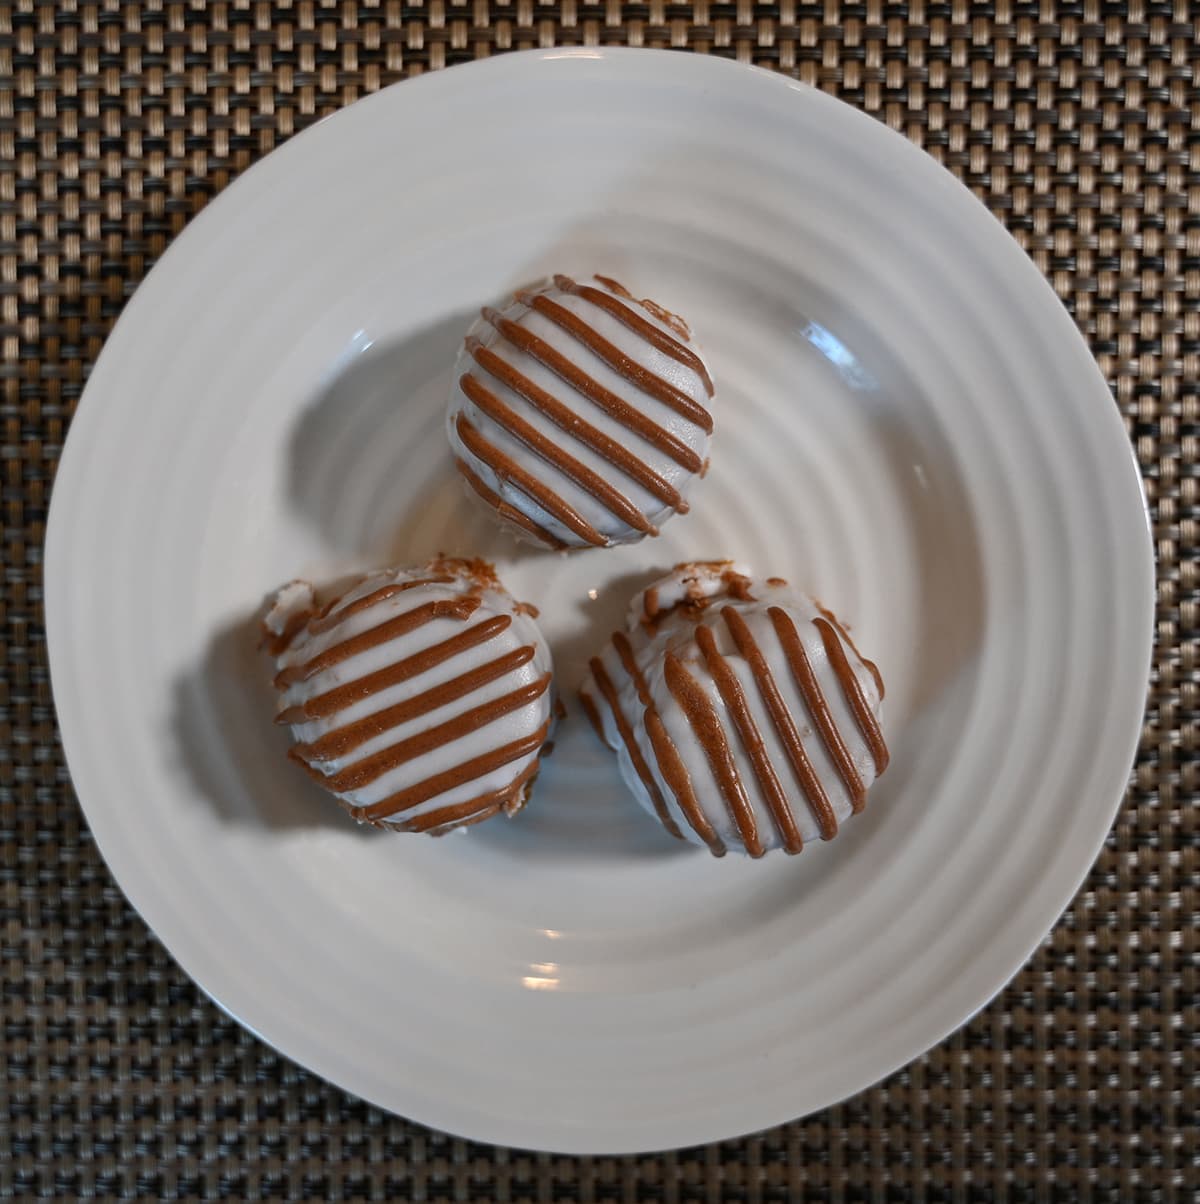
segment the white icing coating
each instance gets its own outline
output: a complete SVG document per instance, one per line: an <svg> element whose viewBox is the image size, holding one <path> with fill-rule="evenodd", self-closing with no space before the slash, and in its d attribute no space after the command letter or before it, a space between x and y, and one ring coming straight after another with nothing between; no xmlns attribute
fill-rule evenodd
<svg viewBox="0 0 1200 1204"><path fill-rule="evenodd" d="M307 582L297 580L288 583L279 589L272 600L271 606L263 620L263 625L266 632L273 636L282 636L292 622L308 615L315 609L315 597L313 587Z"/></svg>
<svg viewBox="0 0 1200 1204"><path fill-rule="evenodd" d="M471 326L456 364L448 417L448 435L460 467L465 467L494 498L483 498L519 536L562 547L606 546L634 542L656 531L685 502L692 481L708 458L711 402L707 365L681 322L677 329L653 303L637 302L619 284L599 278L577 283L561 276L520 291L493 315L488 310ZM537 358L537 351L519 347L497 327L510 320L678 443L692 468L673 456ZM704 413L687 417L535 307L536 297L567 310L636 368L679 392ZM581 423L610 440L663 480L679 499L665 499L597 447ZM545 410L501 377L509 368L566 409L558 423ZM532 449L495 402L553 445L560 463ZM618 495L635 513L614 513L611 494L606 502L581 477L591 473ZM533 478L545 491L540 499L503 467L496 469L496 453ZM657 332L657 341L615 316L596 295ZM546 494L569 507L583 525L566 522L546 506ZM489 369L472 353L473 343L501 359L506 367ZM467 447L460 424L465 421L490 448ZM503 514L504 505L525 518L520 525Z"/></svg>
<svg viewBox="0 0 1200 1204"><path fill-rule="evenodd" d="M502 809L511 815L524 804L553 721L552 660L538 627L481 563L439 559L429 565L383 571L364 576L323 611L315 608L312 588L296 581L280 589L262 625L269 642L274 641L280 721L288 722L296 744L291 755L361 820L398 829L443 831ZM329 737L373 717L379 718L341 747ZM453 639L448 655L437 653L437 663L402 664ZM413 739L424 739L429 747L409 745L406 756L389 751ZM491 757L500 763L455 773L475 760ZM325 656L314 673L301 677L301 668ZM428 795L413 802L396 797L415 790ZM438 740L427 736L441 725L449 725ZM494 704L463 725L458 719ZM451 694L430 694L450 685ZM405 705L407 712L382 713Z"/></svg>
<svg viewBox="0 0 1200 1204"><path fill-rule="evenodd" d="M719 851L712 841L704 841L673 788L647 729L647 714L656 713L686 772L698 806L721 845L745 853L746 841L694 722L676 696L665 663L672 653L699 688L715 716L754 819L754 826L763 851L781 847L798 852L799 841L786 841L751 753L698 639L698 628L707 628L721 662L733 674L803 843L837 831L826 819L825 832L764 694L761 676L739 648L724 610L731 607L740 617L758 649L838 826L854 812L856 799L844 779L812 705L806 699L780 634L780 624L793 627L861 788L858 801L878 775L873 747L832 664L827 640L840 646L869 713L877 721L882 697L872 667L859 655L838 623L814 601L778 579L757 579L741 566L725 563L681 566L632 600L625 637L642 680L642 692L624 664L616 643L610 641L595 659L611 684L635 748L671 822L686 839ZM650 786L643 776L593 667L580 690L587 708L596 715L603 739L617 754L622 775L644 809L658 815ZM782 611L786 619L772 618L772 610Z"/></svg>

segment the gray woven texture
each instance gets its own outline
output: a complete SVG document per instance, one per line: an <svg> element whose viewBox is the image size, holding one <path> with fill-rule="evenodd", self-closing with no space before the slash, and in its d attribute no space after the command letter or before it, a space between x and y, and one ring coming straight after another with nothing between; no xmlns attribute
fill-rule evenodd
<svg viewBox="0 0 1200 1204"><path fill-rule="evenodd" d="M1199 1191L1197 1013L1200 891L1197 518L1200 399L1200 39L1187 3L822 4L505 2L43 4L0 2L0 318L4 568L0 604L0 1197L99 1198L748 1201L817 1200L1192 1200ZM811 1118L748 1139L657 1156L579 1159L525 1154L454 1140L366 1106L274 1054L207 1003L128 906L99 858L71 789L55 727L42 630L40 569L47 501L64 434L88 373L122 305L185 222L248 165L316 119L387 83L505 49L577 43L684 47L775 68L825 89L901 131L968 183L1047 274L1091 345L1129 426L1152 506L1160 568L1157 652L1140 756L1126 804L1085 887L1027 968L993 1004L954 1037L878 1087Z"/></svg>

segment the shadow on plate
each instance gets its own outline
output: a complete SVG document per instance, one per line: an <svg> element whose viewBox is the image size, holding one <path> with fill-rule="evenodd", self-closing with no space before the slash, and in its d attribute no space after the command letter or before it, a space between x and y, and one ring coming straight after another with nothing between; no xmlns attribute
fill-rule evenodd
<svg viewBox="0 0 1200 1204"><path fill-rule="evenodd" d="M526 863L542 861L561 866L673 859L689 855L709 856L705 850L671 837L653 818L645 814L620 779L615 756L600 743L577 705L571 711L571 727L561 727L554 751L545 761L529 805L510 821L493 820L469 830L472 849Z"/></svg>
<svg viewBox="0 0 1200 1204"><path fill-rule="evenodd" d="M674 564L665 562L660 568L625 573L608 581L599 591L595 600L582 594L575 597L572 610L581 621L566 634L559 635L553 644L556 683L570 712L571 722L577 721L591 731L578 700L577 691L585 676L590 658L600 652L614 633L625 630L627 612L633 598L639 593L670 570Z"/></svg>
<svg viewBox="0 0 1200 1204"><path fill-rule="evenodd" d="M326 829L367 839L414 839L353 824L332 799L287 759L289 731L273 722L276 704L269 659L259 646L261 609L224 626L211 640L202 661L176 681L174 726L179 756L199 790L222 821L273 830ZM668 836L640 808L619 780L615 757L600 745L576 704L566 725L559 725L554 753L546 760L529 807L513 820L497 819L449 839L469 841L471 849L524 861L545 856L564 863L668 857L695 851Z"/></svg>
<svg viewBox="0 0 1200 1204"><path fill-rule="evenodd" d="M273 829L327 828L370 836L373 831L356 825L343 814L335 801L287 759L289 732L273 723L276 706L269 658L259 649L259 610L220 629L211 640L202 661L176 682L174 727L180 756L197 786L223 821Z"/></svg>
<svg viewBox="0 0 1200 1204"><path fill-rule="evenodd" d="M311 405L303 412L292 436L288 468L289 489L296 511L316 528L325 543L341 557L359 557L370 563L412 563L438 554L511 555L519 545L473 502L454 467L444 429L447 400L454 363L473 312L455 313L402 338L374 344L348 358Z"/></svg>
<svg viewBox="0 0 1200 1204"><path fill-rule="evenodd" d="M301 416L291 439L289 466L289 488L296 510L315 526L329 545L345 555L375 555L389 550L387 539L380 547L380 534L390 521L402 522L407 488L395 493L390 487L396 478L411 468L411 450L418 445L427 460L426 443L433 427L440 428L451 369L470 316L455 314L398 340L372 345L350 357ZM444 453L435 466L440 476L449 465Z"/></svg>
<svg viewBox="0 0 1200 1204"><path fill-rule="evenodd" d="M576 693L590 659L614 630L622 629L630 598L668 570L668 565L659 570L625 574L610 581L596 600L578 601L577 606L589 619L577 631L554 642L556 682L567 714L556 730L554 751L545 761L529 806L510 823L483 823L471 833L480 847L521 860L544 855L561 864L669 858L692 854L708 857L706 850L671 837L652 816L646 815L620 777L616 755L601 743L586 717Z"/></svg>

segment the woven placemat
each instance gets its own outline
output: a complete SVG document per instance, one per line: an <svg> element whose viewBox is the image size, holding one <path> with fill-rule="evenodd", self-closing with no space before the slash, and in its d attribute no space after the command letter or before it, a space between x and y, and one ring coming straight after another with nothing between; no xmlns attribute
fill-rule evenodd
<svg viewBox="0 0 1200 1204"><path fill-rule="evenodd" d="M802 3L473 0L367 3L44 3L0 1L0 309L4 563L0 605L0 1197L104 1198L730 1201L912 1199L1192 1200L1199 1191L1197 1015L1200 890L1197 507L1200 466L1200 39L1187 3ZM1130 794L1089 882L1030 964L996 1002L940 1048L848 1103L752 1138L658 1156L578 1159L520 1153L451 1139L366 1106L279 1057L207 1003L127 905L98 856L71 790L54 724L41 615L40 563L48 496L64 434L88 373L122 305L185 222L250 163L317 118L393 81L496 52L558 43L681 47L756 63L816 84L901 131L968 183L1047 274L1089 341L1129 426L1153 510L1160 570L1157 654L1141 752Z"/></svg>

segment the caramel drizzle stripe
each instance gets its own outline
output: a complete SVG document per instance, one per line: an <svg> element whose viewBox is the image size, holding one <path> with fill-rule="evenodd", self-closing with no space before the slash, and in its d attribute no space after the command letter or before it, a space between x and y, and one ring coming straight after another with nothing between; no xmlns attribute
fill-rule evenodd
<svg viewBox="0 0 1200 1204"><path fill-rule="evenodd" d="M536 753L548 736L551 720L547 719L535 732L434 776L370 805L353 808L349 813L356 819L369 822L390 816L418 805L466 782L478 779L524 756Z"/></svg>
<svg viewBox="0 0 1200 1204"><path fill-rule="evenodd" d="M630 500L588 467L547 438L533 426L520 417L497 396L469 374L464 374L459 384L467 397L481 413L594 498L615 516L637 531L653 536L658 534L657 530Z"/></svg>
<svg viewBox="0 0 1200 1204"><path fill-rule="evenodd" d="M790 616L779 607L769 607L768 613L787 659L796 684L852 801L852 809L856 813L862 810L865 802L865 788L855 769L853 761L833 719L802 642Z"/></svg>
<svg viewBox="0 0 1200 1204"><path fill-rule="evenodd" d="M586 693L581 691L579 697L586 716L595 732L602 742L607 743L602 721L598 710L592 698Z"/></svg>
<svg viewBox="0 0 1200 1204"><path fill-rule="evenodd" d="M483 318L507 340L557 376L615 420L644 439L689 472L698 473L703 466L701 457L668 431L647 418L639 411L586 374L543 340L489 306L481 311Z"/></svg>
<svg viewBox="0 0 1200 1204"><path fill-rule="evenodd" d="M707 433L712 434L713 420L708 411L684 392L642 366L597 332L575 313L543 294L518 293L517 299L566 332L625 380Z"/></svg>
<svg viewBox="0 0 1200 1204"><path fill-rule="evenodd" d="M766 851L759 837L754 812L738 773L735 761L719 717L706 693L675 654L668 651L664 659L664 674L666 683L690 723L703 750L748 854L753 857L761 857Z"/></svg>
<svg viewBox="0 0 1200 1204"><path fill-rule="evenodd" d="M596 273L593 278L614 293L618 294L619 296L636 304L638 301L630 290L622 284L614 279Z"/></svg>
<svg viewBox="0 0 1200 1204"><path fill-rule="evenodd" d="M663 353L692 370L700 379L709 397L714 396L714 386L706 367L698 355L682 343L668 335L610 294L589 285L581 285L565 275L556 275L553 282L561 291L573 294L598 307Z"/></svg>
<svg viewBox="0 0 1200 1204"><path fill-rule="evenodd" d="M483 436L461 412L456 419L455 429L465 448L481 462L490 468L502 482L508 482L532 500L586 543L599 547L607 546L607 539L562 498L544 485Z"/></svg>
<svg viewBox="0 0 1200 1204"><path fill-rule="evenodd" d="M572 410L541 388L491 349L484 346L476 336L470 336L464 345L479 367L526 401L541 414L574 439L594 451L665 504L683 513L687 508L678 491L658 473L615 440L587 422Z"/></svg>
<svg viewBox="0 0 1200 1204"><path fill-rule="evenodd" d="M486 503L504 518L523 529L544 544L557 551L565 549L567 545L555 535L535 522L521 511L512 506L493 490L461 459L456 457L455 464L457 469L472 490Z"/></svg>
<svg viewBox="0 0 1200 1204"><path fill-rule="evenodd" d="M817 608L822 616L830 623L844 644L846 644L873 677L881 701L885 696L885 689L881 674L876 664L863 656L847 630L832 612L817 603Z"/></svg>
<svg viewBox="0 0 1200 1204"><path fill-rule="evenodd" d="M292 616L281 632L273 633L263 624L263 645L268 655L272 657L277 657L286 651L300 631L304 629L311 618L311 611L302 611Z"/></svg>
<svg viewBox="0 0 1200 1204"><path fill-rule="evenodd" d="M596 273L594 278L602 285L625 299L640 305L684 339L691 339L691 330L683 319L650 299L638 299L626 288L614 279Z"/></svg>
<svg viewBox="0 0 1200 1204"><path fill-rule="evenodd" d="M792 716L783 700L766 659L741 614L728 605L721 611L737 648L751 669L761 698L770 716L795 776L817 821L822 840L830 839L837 833L838 825L835 813L806 752Z"/></svg>
<svg viewBox="0 0 1200 1204"><path fill-rule="evenodd" d="M593 657L588 664L598 689L610 709L619 733L625 745L636 773L647 790L656 814L663 826L675 837L681 836L655 780L642 754L630 725L620 706L618 695L614 685L599 657Z"/></svg>
<svg viewBox="0 0 1200 1204"><path fill-rule="evenodd" d="M716 856L723 856L726 848L698 804L687 770L658 714L644 677L636 660L631 642L624 632L615 632L612 641L623 668L633 682L639 701L644 707L643 720L661 771L687 821Z"/></svg>
<svg viewBox="0 0 1200 1204"><path fill-rule="evenodd" d="M660 612L659 605L659 591L657 587L651 586L644 591L643 598L643 625L652 628Z"/></svg>
<svg viewBox="0 0 1200 1204"><path fill-rule="evenodd" d="M410 589L428 585L451 584L455 579L445 574L421 579L388 584L338 609L344 596L335 599L310 618L307 634L314 635L321 634L351 616Z"/></svg>
<svg viewBox="0 0 1200 1204"><path fill-rule="evenodd" d="M538 762L534 761L517 776L512 783L498 791L490 792L462 803L434 809L423 815L415 817L398 825L401 830L412 832L443 832L455 827L468 826L493 815L513 800L536 774L539 768Z"/></svg>
<svg viewBox="0 0 1200 1204"><path fill-rule="evenodd" d="M463 652L485 643L507 630L513 621L510 615L498 615L477 624L451 637L383 669L354 680L285 710L276 717L276 723L296 724L327 717L385 689L417 676Z"/></svg>
<svg viewBox="0 0 1200 1204"><path fill-rule="evenodd" d="M651 707L653 703L644 677L634 655L632 645L624 632L618 631L612 636L612 642L622 666L634 685L639 700L644 707Z"/></svg>
<svg viewBox="0 0 1200 1204"><path fill-rule="evenodd" d="M872 712L861 686L848 660L845 649L834 626L824 618L816 618L814 623L821 635L829 660L841 687L843 695L870 750L875 766L877 776L883 773L889 762L889 753L879 725Z"/></svg>
<svg viewBox="0 0 1200 1204"><path fill-rule="evenodd" d="M724 704L733 721L743 748L750 762L784 847L790 855L802 851L803 842L786 794L769 756L761 733L750 710L742 685L717 646L711 627L701 626L696 630L696 641Z"/></svg>
<svg viewBox="0 0 1200 1204"><path fill-rule="evenodd" d="M715 856L725 856L726 847L698 803L689 773L656 710L648 708L643 718L646 731L663 777L672 792L681 811L692 828Z"/></svg>
<svg viewBox="0 0 1200 1204"><path fill-rule="evenodd" d="M438 618L468 619L481 605L480 598L467 596L437 600L424 604L369 629L352 638L333 645L308 661L282 669L274 679L275 687L282 690L300 681L304 681L329 668L374 647L400 637Z"/></svg>
<svg viewBox="0 0 1200 1204"><path fill-rule="evenodd" d="M351 764L338 773L326 775L290 750L289 757L301 765L318 782L332 792L341 793L365 787L386 773L410 761L450 744L535 701L545 693L551 681L551 675L547 674L532 683L528 683L498 698L465 711L453 718Z"/></svg>
<svg viewBox="0 0 1200 1204"><path fill-rule="evenodd" d="M358 721L329 732L312 742L296 744L292 750L296 758L309 764L337 759L384 733L460 699L516 670L533 659L536 650L528 644L400 703L373 713Z"/></svg>

